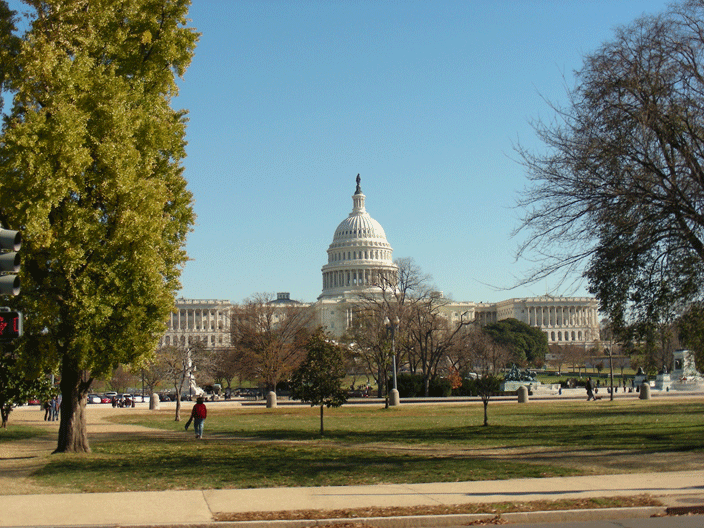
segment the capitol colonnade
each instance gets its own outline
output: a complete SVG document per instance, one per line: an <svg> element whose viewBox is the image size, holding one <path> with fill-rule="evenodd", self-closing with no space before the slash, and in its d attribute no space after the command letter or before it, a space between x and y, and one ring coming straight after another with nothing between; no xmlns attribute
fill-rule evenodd
<svg viewBox="0 0 704 528"><path fill-rule="evenodd" d="M232 305L228 300L208 300L176 299L176 311L171 314L167 331L160 341L159 346L188 346L200 341L210 348L227 347L230 343L230 317Z"/></svg>
<svg viewBox="0 0 704 528"><path fill-rule="evenodd" d="M546 327L572 327L593 325L596 321L596 313L587 306L568 306L558 305L556 306L532 306L528 308L529 318L528 322L531 326ZM560 302L558 298L554 302Z"/></svg>
<svg viewBox="0 0 704 528"><path fill-rule="evenodd" d="M394 273L388 270L352 269L342 269L344 270L326 271L323 275L323 289L330 289L360 286L365 287L370 287L382 283L391 284L395 279Z"/></svg>
<svg viewBox="0 0 704 528"><path fill-rule="evenodd" d="M454 325L460 321L460 314L465 313L481 327L506 319L513 318L539 329L545 333L549 344L574 344L586 347L593 347L599 339L598 302L592 297L564 297L547 295L538 297L524 298L515 298L495 303L461 303L448 300L443 310Z"/></svg>
<svg viewBox="0 0 704 528"><path fill-rule="evenodd" d="M522 302L526 304L527 317L526 324L540 328L547 334L549 343L592 343L599 340L599 332L598 309L596 300L592 298L580 298L544 297L546 298L526 299Z"/></svg>

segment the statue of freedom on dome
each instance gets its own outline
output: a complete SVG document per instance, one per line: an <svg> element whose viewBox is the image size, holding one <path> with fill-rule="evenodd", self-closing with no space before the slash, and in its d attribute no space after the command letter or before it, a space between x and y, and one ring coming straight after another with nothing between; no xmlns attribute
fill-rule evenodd
<svg viewBox="0 0 704 528"><path fill-rule="evenodd" d="M359 173L356 178L356 185L357 183L355 194L359 194L362 193L360 184L361 180L360 175Z"/></svg>

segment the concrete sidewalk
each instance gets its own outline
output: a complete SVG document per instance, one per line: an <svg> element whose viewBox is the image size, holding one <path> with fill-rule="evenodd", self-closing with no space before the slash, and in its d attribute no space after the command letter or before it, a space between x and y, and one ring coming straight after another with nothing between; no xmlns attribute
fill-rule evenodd
<svg viewBox="0 0 704 528"><path fill-rule="evenodd" d="M689 506L704 505L704 471L677 472L471 482L303 488L269 488L257 489L34 495L0 495L0 527L120 526L205 525L213 522L218 514L283 511L364 509L374 507L396 507L458 505L471 503L526 502L538 500L577 499L596 497L634 496L647 494L660 499L667 506ZM414 522L413 526L447 526L450 520L442 516L428 518L423 522ZM315 524L309 521L277 521L275 525L289 528ZM374 526L401 526L390 519L374 519ZM664 512L664 508L652 508L641 513L629 512L634 516ZM258 523L246 522L249 528L273 525L272 521ZM590 514L583 510L577 512L580 520L585 520ZM597 510L589 510L597 513L598 518L612 518ZM219 526L233 526L246 523L218 523ZM531 521L525 515L519 522Z"/></svg>

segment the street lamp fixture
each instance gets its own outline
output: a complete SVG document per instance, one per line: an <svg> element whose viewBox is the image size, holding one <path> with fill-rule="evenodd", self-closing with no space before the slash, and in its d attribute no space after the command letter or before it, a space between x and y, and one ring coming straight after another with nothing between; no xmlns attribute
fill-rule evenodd
<svg viewBox="0 0 704 528"><path fill-rule="evenodd" d="M384 318L384 324L387 330L387 336L390 332L392 345L392 366L393 388L390 392L389 403L390 406L398 406L400 403L399 393L397 387L397 375L396 358L395 335L399 325L399 321L398 317L394 316L392 321L387 317Z"/></svg>

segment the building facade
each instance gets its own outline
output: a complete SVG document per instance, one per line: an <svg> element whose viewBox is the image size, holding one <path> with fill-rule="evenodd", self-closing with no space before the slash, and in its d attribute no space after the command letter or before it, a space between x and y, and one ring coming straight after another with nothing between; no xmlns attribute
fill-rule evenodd
<svg viewBox="0 0 704 528"><path fill-rule="evenodd" d="M377 285L381 282L388 284L395 283L399 268L393 263L393 250L381 225L367 213L359 175L357 175L352 211L337 227L327 251L327 261L322 267L322 291L316 302L307 304L315 310L316 322L335 337L340 337L351 325L360 297L372 295L380 290ZM480 303L442 299L442 293L438 292L442 313L453 323L475 321L482 326L512 317L539 329L546 334L549 344L578 345L586 348L594 346L599 340L598 304L596 299L588 297L561 297L545 296L526 298L514 298L494 303ZM177 299L176 311L171 318L168 331L162 339L163 345L192 343L196 339L204 341L208 347L227 347L230 342L230 313L232 306L228 301ZM287 293L279 293L275 303L293 303Z"/></svg>
<svg viewBox="0 0 704 528"><path fill-rule="evenodd" d="M166 333L160 338L159 346L186 346L193 345L198 341L202 342L209 348L224 348L230 346L230 316L232 305L228 300L198 300L178 298L176 302L176 309L171 315Z"/></svg>

